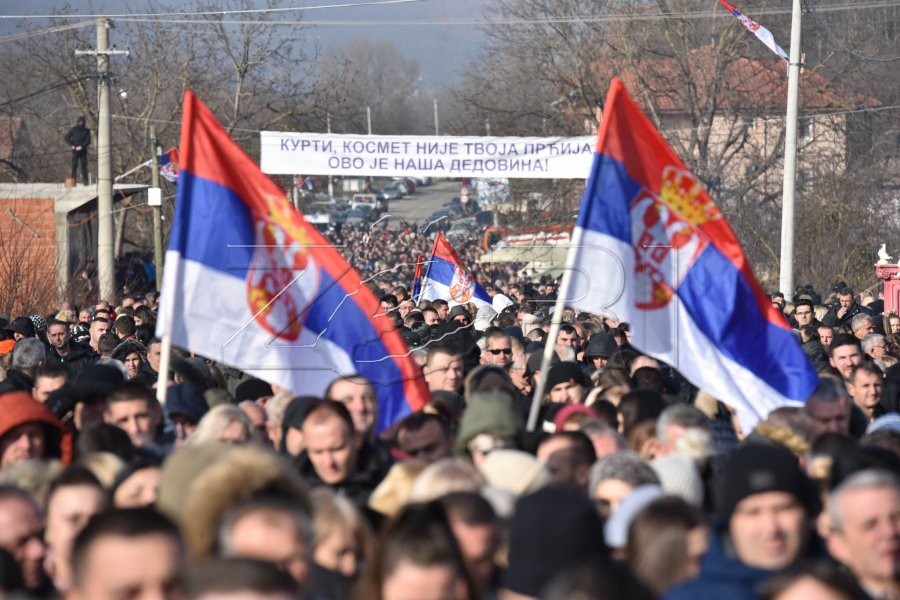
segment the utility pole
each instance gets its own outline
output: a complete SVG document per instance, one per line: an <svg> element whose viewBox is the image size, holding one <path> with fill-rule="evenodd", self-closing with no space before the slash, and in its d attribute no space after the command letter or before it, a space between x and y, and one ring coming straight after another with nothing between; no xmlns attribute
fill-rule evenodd
<svg viewBox="0 0 900 600"><path fill-rule="evenodd" d="M98 143L97 147L98 159L98 246L97 261L100 298L115 303L115 288L112 203L112 183L110 141L111 116L109 91L111 75L109 69L109 56L114 55L127 55L128 51L109 49L109 30L113 25L110 20L101 18L97 20L97 50L75 50L76 55L95 55L97 59L98 81Z"/></svg>
<svg viewBox="0 0 900 600"><path fill-rule="evenodd" d="M155 205L152 212L153 222L154 262L156 283L155 287L157 290L161 289L163 261L162 239L161 202L160 205ZM150 124L150 140L152 163L152 188L159 191L154 193L161 195L159 173L159 162L158 158L161 154L161 149L156 138L156 130L155 125Z"/></svg>
<svg viewBox="0 0 900 600"><path fill-rule="evenodd" d="M439 130L438 107L438 100L433 98L434 112L434 120L435 136L439 136Z"/></svg>
<svg viewBox="0 0 900 600"><path fill-rule="evenodd" d="M779 289L789 298L793 295L794 214L798 110L799 87L801 60L801 0L793 0L791 39L789 55L788 90L786 120L784 168L783 179L783 199L781 237Z"/></svg>
<svg viewBox="0 0 900 600"><path fill-rule="evenodd" d="M372 135L372 118L371 107L367 105L366 109L367 119L367 127L368 135Z"/></svg>
<svg viewBox="0 0 900 600"><path fill-rule="evenodd" d="M333 182L332 174L328 174L328 191L329 199L333 200L334 195ZM326 117L327 133L330 134L332 133L331 128L331 119L330 112L326 112Z"/></svg>

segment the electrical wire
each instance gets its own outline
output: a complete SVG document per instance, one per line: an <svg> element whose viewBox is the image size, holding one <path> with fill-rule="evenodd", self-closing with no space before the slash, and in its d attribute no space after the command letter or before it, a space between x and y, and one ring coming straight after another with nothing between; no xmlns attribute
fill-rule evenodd
<svg viewBox="0 0 900 600"><path fill-rule="evenodd" d="M85 21L77 23L51 27L23 32L0 37L0 43L11 42L17 41L51 33L55 33L82 28L96 26L96 23L92 21Z"/></svg>
<svg viewBox="0 0 900 600"><path fill-rule="evenodd" d="M851 48L835 34L826 20L819 13L816 7L811 0L803 0L806 10L812 14L821 28L823 29L827 36L835 45L855 58L868 62L885 63L900 61L900 56L892 57L878 57L865 55Z"/></svg>
<svg viewBox="0 0 900 600"><path fill-rule="evenodd" d="M0 15L0 19L13 19L108 18L126 22L214 25L324 26L445 26L504 25L523 25L623 21L652 21L657 20L715 18L725 14L719 9L685 12L621 13L601 15L579 15L525 19L497 19L489 18L396 20L360 20L338 19L308 20L256 20L192 19L183 17L219 16L249 14L270 14L368 6L376 6L425 2L429 0L373 0L346 4L332 4L312 6L211 11L75 15L46 14L42 15ZM895 7L900 5L897 0L869 0L828 5L819 8L818 12L832 12ZM779 15L790 14L791 8L760 8L754 10L754 16Z"/></svg>
<svg viewBox="0 0 900 600"><path fill-rule="evenodd" d="M417 3L424 2L429 0L373 0L343 4L333 4L298 7L274 7L254 9L215 10L207 11L193 11L154 13L72 15L49 14L37 15L0 15L0 19L45 19L68 18L75 16L82 18L101 18L120 19L132 17L188 16L219 16L249 14L272 14L294 12L304 12L323 9L352 8L367 6L378 6Z"/></svg>
<svg viewBox="0 0 900 600"><path fill-rule="evenodd" d="M0 104L0 110L4 109L9 106L25 101L52 91L91 79L96 78L96 75L89 75L78 78L57 83L46 87L31 93Z"/></svg>
<svg viewBox="0 0 900 600"><path fill-rule="evenodd" d="M475 26L483 25L496 26L551 25L549 24L648 21L656 21L678 19L702 19L722 17L727 14L718 9L700 11L640 13L619 13L599 15L580 15L510 19L474 18L457 19L377 20L326 19L318 20L218 20L214 21L199 19L170 19L157 17L121 17L120 22L167 23L185 25L212 25L317 26ZM820 8L820 12L840 12L854 10L873 9L900 6L898 0L870 0L851 3L828 5ZM779 15L791 14L791 8L762 8L754 11L754 16Z"/></svg>

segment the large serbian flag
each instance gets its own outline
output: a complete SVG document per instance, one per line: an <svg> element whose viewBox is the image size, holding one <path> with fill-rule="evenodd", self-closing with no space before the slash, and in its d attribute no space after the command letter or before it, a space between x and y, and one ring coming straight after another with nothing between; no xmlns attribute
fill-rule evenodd
<svg viewBox="0 0 900 600"><path fill-rule="evenodd" d="M442 299L447 300L450 305L473 303L476 307L491 306L491 298L484 289L472 276L462 264L458 255L442 233L437 233L431 255L422 282L418 300L429 300Z"/></svg>
<svg viewBox="0 0 900 600"><path fill-rule="evenodd" d="M298 393L319 394L339 375L360 373L375 383L380 403L379 430L425 405L429 396L419 369L409 356L407 347L390 320L380 314L380 303L335 249L295 211L284 194L229 137L213 115L190 91L184 98L176 211L166 258L157 335L171 335L172 343L235 367Z"/></svg>
<svg viewBox="0 0 900 600"><path fill-rule="evenodd" d="M608 314L630 323L634 347L677 368L690 381L736 409L746 429L780 405L806 401L816 382L816 374L786 322L757 283L733 230L711 198L625 91L620 79L613 80L604 106L594 161L579 213L568 260L566 304L587 311Z"/></svg>
<svg viewBox="0 0 900 600"><path fill-rule="evenodd" d="M719 3L735 17L740 21L742 25L752 33L774 53L784 60L789 60L789 56L782 47L775 42L773 34L766 28L762 26L726 0L719 0Z"/></svg>

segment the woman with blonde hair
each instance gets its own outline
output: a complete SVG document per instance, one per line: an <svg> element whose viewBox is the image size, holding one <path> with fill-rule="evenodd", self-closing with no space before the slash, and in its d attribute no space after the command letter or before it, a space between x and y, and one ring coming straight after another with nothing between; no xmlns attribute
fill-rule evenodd
<svg viewBox="0 0 900 600"><path fill-rule="evenodd" d="M431 464L419 475L413 486L410 498L411 502L426 502L439 498L447 493L464 491L473 492L480 492L487 483L482 474L472 464L458 458L446 458Z"/></svg>
<svg viewBox="0 0 900 600"><path fill-rule="evenodd" d="M245 412L235 405L223 404L215 407L205 414L199 422L196 429L188 439L187 445L194 445L217 442L243 444L253 439L254 426Z"/></svg>
<svg viewBox="0 0 900 600"><path fill-rule="evenodd" d="M354 504L345 497L336 495L328 488L319 488L311 493L314 509L313 529L314 533L313 553L314 571L313 580L316 581L315 568L338 573L346 579L348 584L355 581L367 559L371 557L373 535L368 524Z"/></svg>

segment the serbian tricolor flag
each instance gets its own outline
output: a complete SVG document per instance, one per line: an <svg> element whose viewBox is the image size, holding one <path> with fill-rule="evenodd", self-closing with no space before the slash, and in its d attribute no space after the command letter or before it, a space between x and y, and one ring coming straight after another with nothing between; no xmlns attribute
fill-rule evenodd
<svg viewBox="0 0 900 600"><path fill-rule="evenodd" d="M562 291L566 304L586 311L607 314L631 324L632 344L639 350L675 367L692 383L736 409L746 432L776 407L806 401L818 378L791 329L757 282L733 230L706 191L629 96L620 80L613 79L603 110L595 157L575 228Z"/></svg>
<svg viewBox="0 0 900 600"><path fill-rule="evenodd" d="M423 275L423 257L420 255L417 260L415 269L411 296L414 304L418 304L419 296L421 292L421 288Z"/></svg>
<svg viewBox="0 0 900 600"><path fill-rule="evenodd" d="M166 257L157 336L171 335L172 343L242 370L297 393L322 394L329 383L340 375L359 373L374 382L379 398L379 431L426 404L429 395L420 370L408 354L407 346L388 318L382 315L379 300L333 247L294 209L284 194L230 138L214 116L191 92L185 93L180 151L181 167L174 220Z"/></svg>
<svg viewBox="0 0 900 600"><path fill-rule="evenodd" d="M442 299L447 300L450 305L473 303L479 308L485 305L491 306L491 298L480 284L476 282L467 269L463 266L459 257L443 234L437 233L430 258L423 278L419 300L429 300Z"/></svg>
<svg viewBox="0 0 900 600"><path fill-rule="evenodd" d="M179 153L177 148L172 148L158 158L159 174L168 181L172 183L177 183L179 176Z"/></svg>
<svg viewBox="0 0 900 600"><path fill-rule="evenodd" d="M763 27L726 0L719 0L719 3L725 8L734 16L751 32L774 53L784 60L789 60L788 54L776 43L772 34L767 28Z"/></svg>

